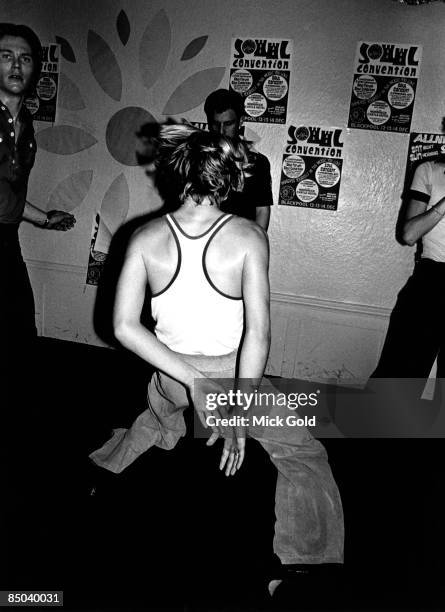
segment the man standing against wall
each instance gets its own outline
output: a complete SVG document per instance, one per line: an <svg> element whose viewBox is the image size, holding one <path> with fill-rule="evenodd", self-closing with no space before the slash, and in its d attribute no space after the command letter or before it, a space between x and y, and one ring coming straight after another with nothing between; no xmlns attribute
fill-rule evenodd
<svg viewBox="0 0 445 612"><path fill-rule="evenodd" d="M409 246L415 246L420 240L422 244L421 256L416 263L413 274L400 292L391 316L388 331L378 365L372 376L374 378L419 378L419 395L438 355L438 378L445 377L445 365L442 350L445 345L444 334L444 326L440 316L436 317L433 313L440 313L445 303L445 293L443 284L445 261L445 162L442 157L432 161L425 161L416 168L407 197L407 206L403 207L400 223L401 242Z"/></svg>
<svg viewBox="0 0 445 612"><path fill-rule="evenodd" d="M416 167L400 213L397 231L401 243L408 246L421 245L421 255L417 257L413 273L399 293L391 315L384 345L377 366L368 385L380 394L377 398L396 405L395 414L402 415L407 406L422 408L419 412L406 411L412 426L419 422L419 433L425 429L425 414L431 414L430 402L421 399L426 381L437 356L437 387L434 398L443 411L443 400L445 372L445 325L441 317L445 303L445 158L441 156L435 159L425 160ZM401 528L393 528L397 521L391 519L386 509L379 522L379 536L388 563L402 565L406 558L412 567L412 558L417 556L431 573L434 565L441 568L443 563L441 554L445 537L442 514L445 503L442 481L443 442L438 434L436 439L420 440L400 440L395 450L393 440L388 440L391 448L380 447L378 467L381 473L379 480L392 494L387 503L394 515L403 508L405 518ZM406 528L418 523L415 535L407 541ZM412 496L412 482L417 482L416 495ZM419 542L422 547L420 553L412 554L416 544L420 548ZM376 474L376 462L372 462L372 475ZM442 122L442 131L445 127L445 117Z"/></svg>
<svg viewBox="0 0 445 612"><path fill-rule="evenodd" d="M1 288L0 311L0 343L2 354L12 366L15 362L14 355L22 364L36 336L33 295L26 267L21 254L18 235L19 226L22 218L45 229L70 230L76 221L71 214L55 210L47 213L26 201L29 175L34 163L36 148L32 118L24 104L24 98L35 86L41 70L42 52L40 41L34 32L27 26L0 22L0 284Z"/></svg>
<svg viewBox="0 0 445 612"><path fill-rule="evenodd" d="M223 206L222 210L227 213L234 214L256 221L267 232L270 218L270 208L273 204L271 185L270 163L266 156L250 150L249 155L249 161L252 165L249 171L250 176L246 177L243 192L233 192ZM234 92L222 88L211 93L207 98L204 105L204 109L207 119L209 130L233 139L239 138L242 117L244 109L242 96Z"/></svg>

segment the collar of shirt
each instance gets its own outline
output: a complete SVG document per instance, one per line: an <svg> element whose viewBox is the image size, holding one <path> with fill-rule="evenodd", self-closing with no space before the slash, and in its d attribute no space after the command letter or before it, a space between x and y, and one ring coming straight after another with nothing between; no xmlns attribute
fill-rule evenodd
<svg viewBox="0 0 445 612"><path fill-rule="evenodd" d="M4 136L7 135L15 142L15 132L16 128L12 114L6 105L0 102L0 128ZM22 132L25 132L32 124L32 117L24 104L23 104L16 118L20 123L22 127Z"/></svg>
<svg viewBox="0 0 445 612"><path fill-rule="evenodd" d="M34 163L36 147L32 117L27 109L22 106L19 114L20 126L20 131L16 142L16 130L12 116L6 105L0 103L0 180L5 179L12 183L21 182L26 182L30 171Z"/></svg>

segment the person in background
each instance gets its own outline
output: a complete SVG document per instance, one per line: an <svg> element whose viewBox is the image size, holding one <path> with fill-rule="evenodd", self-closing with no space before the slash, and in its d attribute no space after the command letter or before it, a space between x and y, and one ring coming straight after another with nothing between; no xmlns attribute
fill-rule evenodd
<svg viewBox="0 0 445 612"><path fill-rule="evenodd" d="M443 379L445 375L445 326L441 315L445 308L445 158L441 156L421 163L416 168L404 197L395 234L401 243L408 246L418 246L413 273L400 291L390 317L389 325L381 354L376 368L370 377L368 385L379 408L386 405L390 432L399 422L402 433L408 425L411 439L395 439L379 440L378 450L369 451L368 474L380 484L377 493L369 486L363 498L368 510L376 506L373 514L375 518L373 538L378 551L385 550L385 563L390 564L390 572L395 566L406 573L413 568L417 572L420 564L431 572L433 562L442 567L441 544L444 540L443 517L444 504L441 431L435 439L419 440L426 427L440 423L440 412L443 408ZM421 399L429 375L437 356L437 382L433 401ZM412 538L407 539L406 534L412 525L416 525ZM439 417L430 421L435 410L434 404L438 406ZM365 468L366 457L362 464L364 482L367 482ZM418 483L413 496L413 482ZM373 501L379 499L378 507ZM387 500L384 506L381 499Z"/></svg>
<svg viewBox="0 0 445 612"><path fill-rule="evenodd" d="M73 227L76 219L70 214L55 210L45 212L27 201L28 179L35 160L36 150L32 117L23 103L26 95L31 93L39 77L42 60L42 49L38 37L28 26L0 22L0 284L1 288L0 311L0 344L3 356L12 364L14 354L21 362L27 350L31 347L36 336L33 295L26 267L22 257L18 233L20 224L23 219L43 228L65 231Z"/></svg>
<svg viewBox="0 0 445 612"><path fill-rule="evenodd" d="M422 249L421 256L415 264L414 272L400 292L390 318L390 322L382 352L376 369L370 378L409 378L426 379L438 355L438 378L445 377L445 357L443 349L445 345L445 327L441 319L442 307L445 307L445 161L442 157L435 160L426 161L417 166L407 196L407 205L402 211L402 217L400 221L400 234L403 243L412 247L421 241Z"/></svg>
<svg viewBox="0 0 445 612"><path fill-rule="evenodd" d="M256 221L267 232L270 218L270 208L273 204L270 167L269 159L262 154L249 150L248 154L251 167L249 172L250 176L246 178L242 192L233 192L223 205L221 210ZM207 119L209 131L214 132L233 139L239 139L244 110L243 99L238 93L224 89L218 89L210 94L205 101L204 109Z"/></svg>

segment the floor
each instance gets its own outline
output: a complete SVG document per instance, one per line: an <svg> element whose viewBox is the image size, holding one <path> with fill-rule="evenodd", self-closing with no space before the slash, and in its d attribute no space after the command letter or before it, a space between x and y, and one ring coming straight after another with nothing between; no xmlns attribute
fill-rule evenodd
<svg viewBox="0 0 445 612"><path fill-rule="evenodd" d="M274 469L260 447L248 440L246 464L236 477L227 479L217 470L220 448L209 448L191 435L181 440L174 452L153 448L118 477L89 464L88 453L105 441L114 427L128 425L143 408L145 389L151 370L129 353L55 340L40 338L32 373L24 372L12 401L6 400L6 409L13 417L5 427L1 451L4 500L0 510L1 579L0 590L64 590L65 609L80 611L107 610L301 610L444 610L445 595L442 561L444 546L443 440L325 440L331 464L343 498L346 528L345 569L341 577L304 578L280 586L271 600L265 587L273 534Z"/></svg>

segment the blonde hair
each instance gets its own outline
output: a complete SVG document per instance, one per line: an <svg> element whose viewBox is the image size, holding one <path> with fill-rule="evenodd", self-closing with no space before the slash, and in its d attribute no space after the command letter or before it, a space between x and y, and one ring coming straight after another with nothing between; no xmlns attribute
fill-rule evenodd
<svg viewBox="0 0 445 612"><path fill-rule="evenodd" d="M166 125L160 129L158 155L156 163L158 171L164 179L173 182L177 195L182 202L189 196L198 204L207 196L213 205L218 205L226 199L232 190L241 191L244 185L244 172L248 171L247 148L241 141L233 141L218 134L203 131L188 124Z"/></svg>

